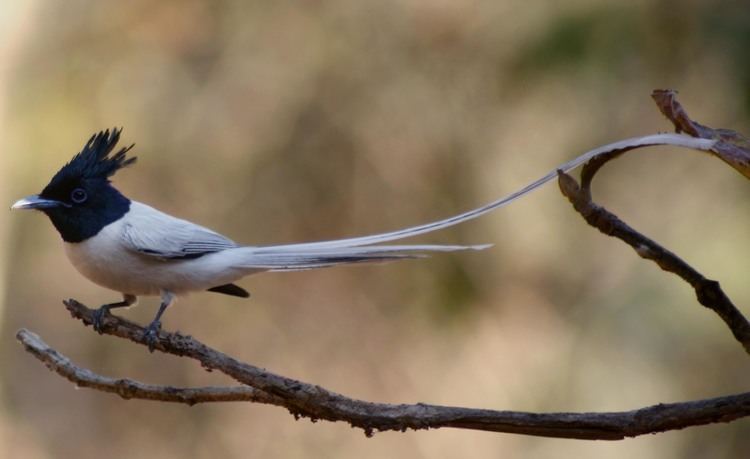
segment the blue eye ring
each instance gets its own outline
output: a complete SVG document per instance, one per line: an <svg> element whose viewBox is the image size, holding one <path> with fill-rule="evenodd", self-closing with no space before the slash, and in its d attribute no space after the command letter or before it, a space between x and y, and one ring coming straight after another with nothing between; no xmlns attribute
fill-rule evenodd
<svg viewBox="0 0 750 459"><path fill-rule="evenodd" d="M86 201L88 196L87 195L86 191L82 188L77 188L72 191L70 196L72 201L77 204L80 204Z"/></svg>

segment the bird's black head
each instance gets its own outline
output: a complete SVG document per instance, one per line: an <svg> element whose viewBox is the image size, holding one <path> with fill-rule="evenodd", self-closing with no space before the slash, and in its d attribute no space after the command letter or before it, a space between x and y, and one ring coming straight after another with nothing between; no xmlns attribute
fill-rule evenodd
<svg viewBox="0 0 750 459"><path fill-rule="evenodd" d="M80 152L56 173L40 194L27 197L15 203L12 208L40 210L48 216L62 237L67 242L81 242L97 234L102 228L119 219L128 212L131 202L110 184L109 178L119 170L135 162L136 157L126 157L126 153L131 149L133 145L119 149L116 153L111 154L119 140L121 129L114 129L101 132L92 136Z"/></svg>

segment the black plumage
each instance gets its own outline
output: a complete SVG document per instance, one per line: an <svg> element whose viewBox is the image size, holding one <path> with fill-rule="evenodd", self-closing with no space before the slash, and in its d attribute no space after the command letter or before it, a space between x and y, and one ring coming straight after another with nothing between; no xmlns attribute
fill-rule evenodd
<svg viewBox="0 0 750 459"><path fill-rule="evenodd" d="M137 157L126 157L127 152L135 145L124 147L112 154L120 138L121 129L115 129L98 132L90 138L81 151L57 172L40 194L41 198L58 201L60 206L41 209L51 220L65 242L80 242L94 236L104 227L122 217L130 209L130 200L111 186L109 178L121 169L135 163Z"/></svg>
<svg viewBox="0 0 750 459"><path fill-rule="evenodd" d="M207 289L207 291L225 294L227 295L240 297L245 298L250 297L250 293L244 289L234 284L229 284L221 285Z"/></svg>

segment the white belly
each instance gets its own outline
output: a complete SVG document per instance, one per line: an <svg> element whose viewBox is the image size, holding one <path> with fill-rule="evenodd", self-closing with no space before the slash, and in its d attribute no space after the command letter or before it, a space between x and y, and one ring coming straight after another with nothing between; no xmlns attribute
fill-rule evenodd
<svg viewBox="0 0 750 459"><path fill-rule="evenodd" d="M148 295L159 295L163 290L177 294L193 291L198 291L232 282L246 275L259 271L233 267L232 250L208 254L196 259L187 259L167 260L139 253L127 247L121 240L122 221L117 221L102 229L98 235L79 243L65 243L65 251L70 261L81 274L93 282L103 287L123 293L139 296Z"/></svg>

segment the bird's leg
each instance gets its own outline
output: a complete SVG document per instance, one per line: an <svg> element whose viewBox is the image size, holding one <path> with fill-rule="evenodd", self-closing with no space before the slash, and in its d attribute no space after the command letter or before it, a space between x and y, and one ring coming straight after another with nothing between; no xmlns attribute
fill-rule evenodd
<svg viewBox="0 0 750 459"><path fill-rule="evenodd" d="M161 303L156 315L150 324L146 328L143 338L147 344L150 352L153 352L158 339L158 333L161 328L161 324L160 319L167 307L171 305L175 298L174 294L168 291L162 291L161 296Z"/></svg>
<svg viewBox="0 0 750 459"><path fill-rule="evenodd" d="M137 296L130 294L123 294L123 301L103 305L94 312L93 317L93 329L102 335L102 324L104 316L110 313L111 309L123 307L128 307L134 305L137 301Z"/></svg>

